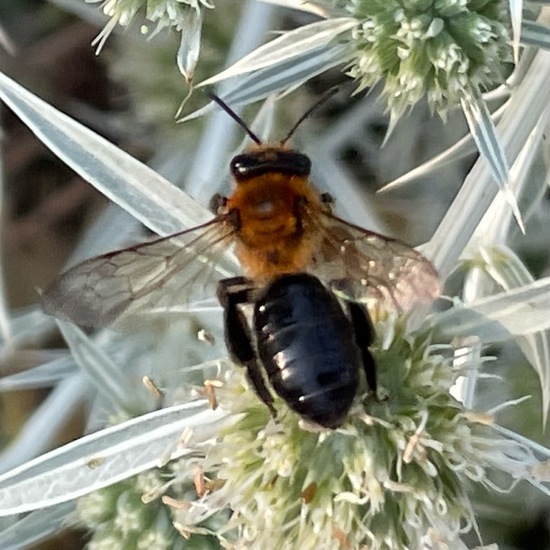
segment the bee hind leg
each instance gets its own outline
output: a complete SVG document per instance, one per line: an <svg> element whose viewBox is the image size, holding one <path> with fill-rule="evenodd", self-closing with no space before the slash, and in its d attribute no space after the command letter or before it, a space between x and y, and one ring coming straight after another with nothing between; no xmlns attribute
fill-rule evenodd
<svg viewBox="0 0 550 550"><path fill-rule="evenodd" d="M224 310L224 323L225 341L231 360L246 369L248 378L261 401L266 405L274 418L277 416L272 395L266 385L258 356L253 344L252 334L245 315L238 306L251 302L255 288L252 282L244 277L236 277L219 281L217 289L217 297Z"/></svg>
<svg viewBox="0 0 550 550"><path fill-rule="evenodd" d="M354 333L355 341L360 350L364 370L370 393L378 400L377 389L377 382L376 365L373 357L370 351L369 347L374 341L375 337L375 333L373 325L365 306L356 302L348 301L347 306L350 315Z"/></svg>

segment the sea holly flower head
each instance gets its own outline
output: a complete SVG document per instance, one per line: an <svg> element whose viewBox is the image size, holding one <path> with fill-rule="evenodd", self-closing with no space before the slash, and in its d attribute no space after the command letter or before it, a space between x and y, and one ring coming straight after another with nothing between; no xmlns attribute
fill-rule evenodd
<svg viewBox="0 0 550 550"><path fill-rule="evenodd" d="M510 48L508 44L507 13L501 0L476 1L458 0L351 0L347 8L360 23L352 32L355 43L355 57L350 74L360 82L361 88L370 87L383 78L388 107L395 115L400 115L425 95L432 110L442 113L450 106L457 104L470 89L483 90L502 83L507 69L505 64L510 58Z"/></svg>
<svg viewBox="0 0 550 550"><path fill-rule="evenodd" d="M457 377L473 366L464 361L455 367L452 347L431 345L429 330L408 335L402 320L389 319L384 322L383 336L373 350L379 371L380 395L377 399L366 392L359 398L347 421L337 430L316 429L307 425L280 400L276 400L277 418L272 420L266 407L257 399L240 370L228 368L223 376L223 386L215 392L220 405L236 420L191 458L186 458L182 476L188 476L190 463L206 476L198 499L183 501L173 512L175 526L185 534L204 533L204 522L226 511L230 518L211 534L217 536L224 547L329 549L334 547L384 549L420 548L432 541L456 542L473 515L468 490L473 482L485 484L488 467L502 459L498 437L488 425L469 413L449 392Z"/></svg>
<svg viewBox="0 0 550 550"><path fill-rule="evenodd" d="M155 33L165 28L173 28L179 31L187 28L191 9L197 12L202 8L214 8L213 4L207 0L86 0L91 3L102 2L100 8L110 19L94 42L100 51L110 34L117 25L128 27L134 20L139 13L143 14L145 20L155 24Z"/></svg>
<svg viewBox="0 0 550 550"><path fill-rule="evenodd" d="M93 550L100 550L104 548L122 548L134 544L137 549L171 547L176 543L176 535L169 530L169 514L159 504L151 505L148 509L142 502L142 495L161 482L161 476L155 472L146 472L131 479L90 494L78 501L77 511L81 525L94 533L87 547ZM148 545L143 544L147 541Z"/></svg>

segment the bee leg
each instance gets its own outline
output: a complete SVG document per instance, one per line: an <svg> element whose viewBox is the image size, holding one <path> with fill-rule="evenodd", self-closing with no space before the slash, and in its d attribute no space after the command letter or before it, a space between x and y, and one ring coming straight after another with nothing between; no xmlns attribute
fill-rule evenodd
<svg viewBox="0 0 550 550"><path fill-rule="evenodd" d="M256 288L252 281L243 276L238 276L220 280L217 286L217 297L224 310L233 305L251 303L253 300L253 293L255 292Z"/></svg>
<svg viewBox="0 0 550 550"><path fill-rule="evenodd" d="M274 400L265 383L265 381L259 366L257 359L245 365L248 377L253 386L256 393L260 399L268 408L273 418L277 418L277 412L273 404Z"/></svg>
<svg viewBox="0 0 550 550"><path fill-rule="evenodd" d="M375 333L373 325L369 315L364 305L351 301L347 301L347 305L353 327L355 340L361 352L363 366L370 393L377 397L377 386L376 367L374 359L369 349L375 338Z"/></svg>
<svg viewBox="0 0 550 550"><path fill-rule="evenodd" d="M241 304L250 302L255 288L252 282L244 277L235 277L219 281L217 289L217 296L224 310L224 328L226 345L231 359L237 364L246 368L248 377L256 393L260 399L269 409L273 417L276 417L276 411L273 405L274 400L265 383L257 353L253 345L252 334L245 316L238 306Z"/></svg>
<svg viewBox="0 0 550 550"><path fill-rule="evenodd" d="M216 192L212 197L209 202L209 210L216 215L218 215L222 212L225 207L227 203L227 197L224 196Z"/></svg>

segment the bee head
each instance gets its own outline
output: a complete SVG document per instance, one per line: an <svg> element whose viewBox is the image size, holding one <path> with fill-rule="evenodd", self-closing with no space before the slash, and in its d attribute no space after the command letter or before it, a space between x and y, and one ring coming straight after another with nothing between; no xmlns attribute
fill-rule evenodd
<svg viewBox="0 0 550 550"><path fill-rule="evenodd" d="M232 160L230 166L231 173L237 182L241 182L251 178L260 176L269 173L280 173L292 176L309 176L311 169L311 161L305 154L292 150L283 149L279 147L263 147L235 156Z"/></svg>

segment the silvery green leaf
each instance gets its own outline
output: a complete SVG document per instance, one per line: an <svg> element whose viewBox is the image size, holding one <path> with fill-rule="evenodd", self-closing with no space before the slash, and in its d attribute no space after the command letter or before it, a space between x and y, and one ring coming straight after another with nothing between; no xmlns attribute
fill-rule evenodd
<svg viewBox="0 0 550 550"><path fill-rule="evenodd" d="M10 314L8 304L8 297L6 294L6 289L4 279L4 275L5 271L3 263L7 258L5 254L0 255L0 341L4 342L6 346L6 350L10 348L14 347L13 335L10 318ZM3 199L5 195L4 169L3 164L3 152L0 152L0 223L4 225L3 217L6 213L7 209L3 207Z"/></svg>
<svg viewBox="0 0 550 550"><path fill-rule="evenodd" d="M72 374L76 373L76 366L74 360L64 351L61 356L57 351L53 357L45 350L38 352L36 359L33 357L36 353L30 352L32 357L28 358L29 352L25 351L16 352L14 355L14 360L22 364L21 371L0 378L0 391L12 391L47 387L51 387ZM18 356L23 353L22 359Z"/></svg>
<svg viewBox="0 0 550 550"><path fill-rule="evenodd" d="M26 342L34 341L37 335L46 333L54 329L54 324L52 318L48 316L36 305L14 312L12 322L11 320L14 340L16 344L22 344Z"/></svg>
<svg viewBox="0 0 550 550"><path fill-rule="evenodd" d="M60 504L32 512L26 515L10 526L0 532L0 547L4 550L19 550L35 543L41 543L59 530L68 528L71 522L69 518L75 509L75 502L66 502Z"/></svg>
<svg viewBox="0 0 550 550"><path fill-rule="evenodd" d="M430 327L435 329L434 336L434 341L449 341L453 338L465 338L474 335L484 344L489 344L509 340L511 336L509 332L503 325L496 321L480 314L474 310L462 304L455 304L453 308L436 314L427 318L425 326Z"/></svg>
<svg viewBox="0 0 550 550"><path fill-rule="evenodd" d="M477 151L474 143L472 134L468 133L453 145L432 158L385 185L376 192L381 193L402 187L414 181L419 181L428 176L442 169L446 166L464 158L469 155ZM490 116L494 121L498 121L506 108L507 102L494 113Z"/></svg>
<svg viewBox="0 0 550 550"><path fill-rule="evenodd" d="M166 235L203 222L209 217L207 210L180 191L151 169L122 150L45 102L3 74L0 74L0 97L47 146L63 161L110 199L130 213L153 231L161 235Z"/></svg>
<svg viewBox="0 0 550 550"><path fill-rule="evenodd" d="M435 327L439 337L446 339L458 336L477 335L485 344L509 339L511 335L516 336L524 336L550 329L550 276L527 285L472 302L467 307L458 305L447 311L436 314L430 318L429 325Z"/></svg>
<svg viewBox="0 0 550 550"><path fill-rule="evenodd" d="M81 438L26 463L0 476L0 516L7 516L39 509L63 503L97 490L189 453L193 445L211 438L217 433L226 414L219 408L214 411L209 409L206 400L162 409L127 421ZM180 440L184 429L189 437L184 441Z"/></svg>
<svg viewBox="0 0 550 550"><path fill-rule="evenodd" d="M492 184L492 175L484 159L479 159L469 174L432 238L423 249L423 253L433 261L443 280L455 267L460 256L497 193L497 187ZM545 52L538 52L534 57L524 77L520 82L511 97L509 104L498 125L500 140L509 162L514 163L533 129L539 121L542 114L549 104L547 91L550 87L550 60Z"/></svg>
<svg viewBox="0 0 550 550"><path fill-rule="evenodd" d="M220 81L271 66L278 65L301 56L307 52L325 46L341 33L351 30L357 23L355 19L347 17L326 20L310 24L285 33L277 38L258 48L238 61L227 69L200 83L197 87L213 84Z"/></svg>
<svg viewBox="0 0 550 550"><path fill-rule="evenodd" d="M128 380L122 373L121 368L114 363L102 349L77 326L69 322L56 320L61 332L71 351L74 359L79 366L88 377L90 381L96 385L98 391L104 394L110 401L118 406L122 411L135 413L145 410L145 404L138 393L129 388Z"/></svg>
<svg viewBox="0 0 550 550"><path fill-rule="evenodd" d="M508 247L501 246L497 247L486 247L480 251L484 261L484 270L506 291L534 284L534 279L518 256ZM534 331L523 336L516 336L516 341L539 377L540 381L543 399L543 419L547 418L550 402L550 352L548 346L547 335L543 332ZM525 317L525 324L529 321ZM515 335L520 334L516 331ZM521 321L521 317L517 318Z"/></svg>
<svg viewBox="0 0 550 550"><path fill-rule="evenodd" d="M222 99L232 106L249 104L265 98L274 93L294 87L327 70L348 60L351 54L349 48L344 45L333 46L329 45L308 51L301 55L276 65L269 66L249 74L239 79L237 84L225 93ZM211 101L208 105L184 117L181 122L194 119L204 115L212 110L216 105Z"/></svg>
<svg viewBox="0 0 550 550"><path fill-rule="evenodd" d="M486 298L481 299L469 305L477 312L501 323L514 335L526 335L550 329L550 278L546 277L527 285Z"/></svg>
<svg viewBox="0 0 550 550"><path fill-rule="evenodd" d="M350 50L346 45L330 46L322 46L316 50L311 50L298 57L253 73L239 81L239 84L232 88L224 95L224 99L232 104L248 104L265 98L274 93L290 88L294 88L315 76L337 65L344 63L350 57Z"/></svg>
<svg viewBox="0 0 550 550"><path fill-rule="evenodd" d="M92 256L102 254L114 249L121 248L135 241L136 235L142 235L142 228L138 221L112 202L97 216L92 224L88 226L81 236L77 245L66 263L66 266L71 266Z"/></svg>
<svg viewBox="0 0 550 550"><path fill-rule="evenodd" d="M530 45L545 49L550 49L550 28L535 22L524 20L522 25L521 34L521 42L525 45Z"/></svg>
<svg viewBox="0 0 550 550"><path fill-rule="evenodd" d="M504 151L497 136L495 128L486 104L478 90L472 89L462 97L462 107L475 142L481 154L485 158L498 185L505 194L520 227L524 233L523 224L515 196L510 187L509 180L509 170Z"/></svg>

